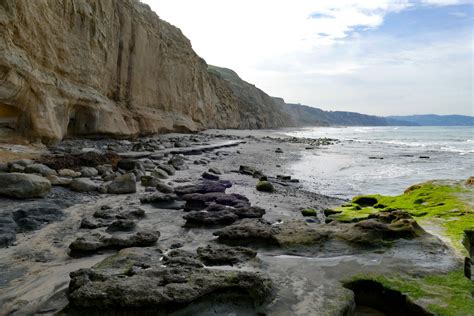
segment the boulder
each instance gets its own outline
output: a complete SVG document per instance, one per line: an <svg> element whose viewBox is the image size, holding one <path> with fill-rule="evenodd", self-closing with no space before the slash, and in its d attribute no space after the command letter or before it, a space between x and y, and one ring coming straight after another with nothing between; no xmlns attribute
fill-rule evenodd
<svg viewBox="0 0 474 316"><path fill-rule="evenodd" d="M185 170L189 169L189 167L186 163L183 157L178 155L174 155L170 160L169 158L168 164L172 165L176 170Z"/></svg>
<svg viewBox="0 0 474 316"><path fill-rule="evenodd" d="M57 175L57 172L54 170L45 165L37 163L33 163L35 164L31 164L25 167L24 172L29 173L41 174L42 176Z"/></svg>
<svg viewBox="0 0 474 316"><path fill-rule="evenodd" d="M20 173L24 172L26 167L19 164L13 163L11 164L9 164L9 171L13 173Z"/></svg>
<svg viewBox="0 0 474 316"><path fill-rule="evenodd" d="M93 167L81 167L80 171L81 173L81 177L85 177L88 178L97 176L99 173L97 169Z"/></svg>
<svg viewBox="0 0 474 316"><path fill-rule="evenodd" d="M184 202L180 201L177 201L177 195L173 194L153 193L142 196L140 199L141 203L147 204L152 204L154 207L164 209L182 209L184 206Z"/></svg>
<svg viewBox="0 0 474 316"><path fill-rule="evenodd" d="M98 189L98 185L93 181L88 178L76 178L74 179L73 179L69 186L71 190L78 192L88 192L95 191Z"/></svg>
<svg viewBox="0 0 474 316"><path fill-rule="evenodd" d="M207 172L205 172L202 174L202 178L204 179L211 180L219 180L219 176L215 174Z"/></svg>
<svg viewBox="0 0 474 316"><path fill-rule="evenodd" d="M256 186L256 188L258 191L265 192L273 193L275 190L274 186L269 182L267 181L259 181Z"/></svg>
<svg viewBox="0 0 474 316"><path fill-rule="evenodd" d="M209 168L208 172L211 173L218 175L220 175L223 173L216 167L213 167Z"/></svg>
<svg viewBox="0 0 474 316"><path fill-rule="evenodd" d="M151 173L152 176L157 178L160 179L167 179L168 177L168 175L163 169L159 168L155 168Z"/></svg>
<svg viewBox="0 0 474 316"><path fill-rule="evenodd" d="M173 175L175 174L176 170L173 166L174 165L168 164L158 164L157 166L158 168L163 170L164 171L169 175Z"/></svg>
<svg viewBox="0 0 474 316"><path fill-rule="evenodd" d="M131 159L123 159L119 161L117 165L118 168L126 171L130 171L136 169L140 170L144 170L144 168L143 163L137 160Z"/></svg>
<svg viewBox="0 0 474 316"><path fill-rule="evenodd" d="M44 197L49 194L51 189L51 185L50 181L40 176L35 175L31 174L11 173L0 173L0 195L15 198L23 199L27 198Z"/></svg>
<svg viewBox="0 0 474 316"><path fill-rule="evenodd" d="M107 186L107 192L111 194L123 194L134 193L137 191L135 174L130 173L126 174L118 177L110 183Z"/></svg>
<svg viewBox="0 0 474 316"><path fill-rule="evenodd" d="M316 217L317 215L317 211L315 209L311 208L301 209L301 214L306 217L309 216Z"/></svg>
<svg viewBox="0 0 474 316"><path fill-rule="evenodd" d="M145 175L140 178L141 180L141 185L147 187L156 187L157 184L162 182L158 179L159 178L149 175Z"/></svg>
<svg viewBox="0 0 474 316"><path fill-rule="evenodd" d="M239 170L240 173L242 174L249 175L253 176L253 175L256 171L256 169L252 167L243 165L240 165Z"/></svg>
<svg viewBox="0 0 474 316"><path fill-rule="evenodd" d="M58 175L61 177L68 177L73 178L80 177L81 175L81 173L70 169L62 169L58 171Z"/></svg>
<svg viewBox="0 0 474 316"><path fill-rule="evenodd" d="M183 217L186 221L185 227L210 227L215 226L228 225L234 223L239 217L232 212L227 210L220 211L215 211L211 212L205 211L192 211L188 213Z"/></svg>
<svg viewBox="0 0 474 316"><path fill-rule="evenodd" d="M174 193L174 189L173 187L162 182L158 182L155 187L159 192L167 194L171 194Z"/></svg>
<svg viewBox="0 0 474 316"><path fill-rule="evenodd" d="M49 175L47 178L53 186L62 186L66 187L70 185L72 181L72 179L68 177L59 177L55 175Z"/></svg>

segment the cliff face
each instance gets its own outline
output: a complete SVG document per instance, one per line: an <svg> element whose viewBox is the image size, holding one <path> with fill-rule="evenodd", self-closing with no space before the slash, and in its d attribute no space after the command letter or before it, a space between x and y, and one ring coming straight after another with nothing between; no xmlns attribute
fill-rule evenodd
<svg viewBox="0 0 474 316"><path fill-rule="evenodd" d="M261 90L245 81L240 78L237 73L229 69L209 65L209 72L217 78L224 81L223 89L217 92L220 99L228 99L229 89L232 95L233 103L237 103L240 117L240 121L239 128L246 129L270 128L296 126L296 124L289 114L284 112L282 106L271 97Z"/></svg>
<svg viewBox="0 0 474 316"><path fill-rule="evenodd" d="M39 1L19 0L2 0L0 4L0 138L17 140L23 138L49 143L59 140L68 135L100 135L129 136L170 131L192 131L208 128L229 128L241 126L239 112L236 103L221 101L216 94L215 79L210 78L205 61L195 54L188 39L178 29L163 21L145 5L135 0L43 0Z"/></svg>

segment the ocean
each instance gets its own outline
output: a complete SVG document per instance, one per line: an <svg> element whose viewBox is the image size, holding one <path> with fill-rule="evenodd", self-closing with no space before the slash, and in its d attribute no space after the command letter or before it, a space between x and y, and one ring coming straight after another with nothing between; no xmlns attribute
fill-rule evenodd
<svg viewBox="0 0 474 316"><path fill-rule="evenodd" d="M474 174L474 127L352 127L340 128L316 127L287 132L289 136L313 138L329 137L339 139L341 143L319 149L305 151L301 160L295 162L291 169L295 177L299 178L306 189L328 195L349 198L359 194L372 194L396 195L400 194L410 185L433 179L466 179Z"/></svg>

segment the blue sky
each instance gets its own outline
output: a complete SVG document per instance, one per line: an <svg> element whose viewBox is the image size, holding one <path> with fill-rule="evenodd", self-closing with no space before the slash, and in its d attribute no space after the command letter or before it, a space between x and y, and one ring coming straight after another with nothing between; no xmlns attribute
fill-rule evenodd
<svg viewBox="0 0 474 316"><path fill-rule="evenodd" d="M283 97L286 101L310 105L329 110L347 110L380 115L433 113L474 115L473 94L473 26L474 22L473 1L457 0L362 0L358 1L344 0L323 1L319 0L225 0L144 0L164 19L179 27L191 41L196 52L210 64L231 68L238 72L243 79L255 84L271 95Z"/></svg>

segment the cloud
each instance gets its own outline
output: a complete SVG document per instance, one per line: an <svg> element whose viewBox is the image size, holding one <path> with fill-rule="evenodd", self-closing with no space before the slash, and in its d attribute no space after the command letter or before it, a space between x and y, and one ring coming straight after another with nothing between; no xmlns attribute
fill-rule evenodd
<svg viewBox="0 0 474 316"><path fill-rule="evenodd" d="M466 4L472 4L472 1L470 0L422 0L421 3L423 4L441 6L459 5Z"/></svg>
<svg viewBox="0 0 474 316"><path fill-rule="evenodd" d="M464 10L453 6L468 3L462 0L334 0L330 1L288 0L227 0L142 0L151 6L161 18L181 28L184 34L190 39L196 52L209 63L234 69L246 80L255 84L270 94L283 97L289 101L304 103L330 109L344 109L379 114L408 113L415 110L422 112L447 111L469 113L472 94L465 83L472 83L472 48L471 43L472 31L442 29L444 16L432 20L438 25L441 31L431 30L431 24L428 33L419 33L411 24L418 16L411 16L395 25L394 29L405 29L404 37L398 37L383 29L387 19L402 16L404 12L449 8L445 15L461 21L451 13L466 14Z"/></svg>

